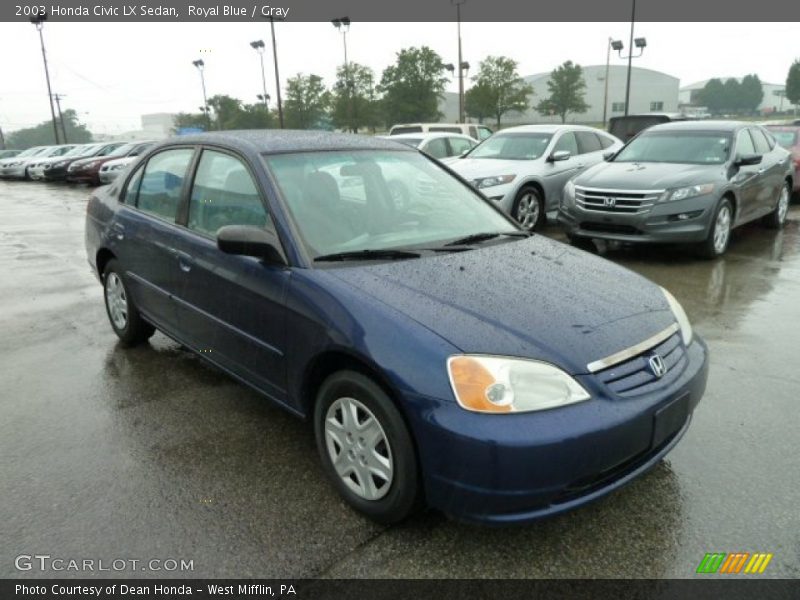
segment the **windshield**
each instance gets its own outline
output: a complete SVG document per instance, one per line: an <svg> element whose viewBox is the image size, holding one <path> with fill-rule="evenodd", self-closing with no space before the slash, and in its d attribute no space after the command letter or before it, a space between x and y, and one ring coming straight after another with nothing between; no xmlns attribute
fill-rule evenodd
<svg viewBox="0 0 800 600"><path fill-rule="evenodd" d="M106 146L99 152L93 156L101 157L110 156L118 148L124 144L120 143Z"/></svg>
<svg viewBox="0 0 800 600"><path fill-rule="evenodd" d="M344 252L406 248L440 247L447 242L482 232L520 232L517 228L476 193L421 154L402 151L334 151L268 155L264 158L275 178L308 252L314 257Z"/></svg>
<svg viewBox="0 0 800 600"><path fill-rule="evenodd" d="M689 164L723 164L729 157L731 146L731 137L728 133L720 132L687 132L665 131L663 132L645 132L641 134L626 146L614 157L613 162L643 162Z"/></svg>
<svg viewBox="0 0 800 600"><path fill-rule="evenodd" d="M34 147L26 150L17 155L18 158L20 158L38 155L48 148L46 147Z"/></svg>
<svg viewBox="0 0 800 600"><path fill-rule="evenodd" d="M127 143L120 146L106 156L113 157L124 157L135 148L137 144L133 143Z"/></svg>
<svg viewBox="0 0 800 600"><path fill-rule="evenodd" d="M91 146L85 145L78 145L70 150L70 151L64 154L63 157L80 156L84 154Z"/></svg>
<svg viewBox="0 0 800 600"><path fill-rule="evenodd" d="M553 135L544 133L500 133L488 138L470 152L467 156L471 158L503 159L510 160L532 160L537 159L543 155Z"/></svg>
<svg viewBox="0 0 800 600"><path fill-rule="evenodd" d="M768 129L779 145L785 148L789 148L793 147L796 143L796 132L789 130L782 130Z"/></svg>

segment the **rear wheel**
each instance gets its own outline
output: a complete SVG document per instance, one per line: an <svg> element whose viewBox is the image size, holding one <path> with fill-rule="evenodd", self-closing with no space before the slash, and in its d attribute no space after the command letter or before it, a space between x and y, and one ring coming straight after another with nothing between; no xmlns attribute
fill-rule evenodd
<svg viewBox="0 0 800 600"><path fill-rule="evenodd" d="M765 216L764 222L768 227L776 229L782 228L785 222L788 211L791 192L790 186L788 182L785 182L781 189L776 207L773 212Z"/></svg>
<svg viewBox="0 0 800 600"><path fill-rule="evenodd" d="M374 520L383 523L394 523L406 518L419 506L421 497L418 471L414 446L404 421L397 408L381 387L364 375L351 371L341 371L330 376L320 387L315 405L314 420L316 441L324 469L338 491L349 504Z"/></svg>
<svg viewBox="0 0 800 600"><path fill-rule="evenodd" d="M542 223L544 219L544 203L541 194L537 188L533 187L524 187L518 193L512 207L512 215L520 224L525 230L532 231L536 230Z"/></svg>
<svg viewBox="0 0 800 600"><path fill-rule="evenodd" d="M725 253L729 244L733 218L733 211L731 203L728 198L722 198L716 209L709 232L708 236L705 241L701 243L700 250L701 255L707 258L715 258Z"/></svg>
<svg viewBox="0 0 800 600"><path fill-rule="evenodd" d="M155 333L155 328L142 319L133 302L123 278L122 271L117 261L112 259L106 265L103 276L103 281L105 304L110 323L114 331L124 345L131 346L139 344L149 339Z"/></svg>

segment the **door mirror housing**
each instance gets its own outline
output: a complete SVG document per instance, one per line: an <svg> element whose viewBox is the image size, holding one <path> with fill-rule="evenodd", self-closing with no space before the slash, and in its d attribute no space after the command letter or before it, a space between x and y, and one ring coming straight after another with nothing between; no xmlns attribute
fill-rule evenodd
<svg viewBox="0 0 800 600"><path fill-rule="evenodd" d="M568 160L572 156L570 151L564 150L560 150L558 151L554 151L549 157L549 162L556 162Z"/></svg>
<svg viewBox="0 0 800 600"><path fill-rule="evenodd" d="M735 166L746 166L757 165L761 163L762 159L762 155L758 154L749 154L745 155L739 156L735 162Z"/></svg>
<svg viewBox="0 0 800 600"><path fill-rule="evenodd" d="M217 246L221 251L229 254L255 257L263 260L268 263L273 264L285 265L286 261L278 237L274 231L259 228L254 226L230 225L219 229L216 236Z"/></svg>
<svg viewBox="0 0 800 600"><path fill-rule="evenodd" d="M608 151L602 154L603 160L607 162L611 160L616 154L616 152L612 151Z"/></svg>

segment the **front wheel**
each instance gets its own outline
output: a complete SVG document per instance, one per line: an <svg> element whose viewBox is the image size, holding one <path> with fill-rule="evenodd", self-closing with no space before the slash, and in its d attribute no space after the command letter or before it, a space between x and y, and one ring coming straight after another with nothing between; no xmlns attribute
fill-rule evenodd
<svg viewBox="0 0 800 600"><path fill-rule="evenodd" d="M541 225L544 218L544 203L541 194L537 188L531 187L527 187L519 190L512 207L512 216L518 221L522 228L528 231L534 231Z"/></svg>
<svg viewBox="0 0 800 600"><path fill-rule="evenodd" d="M421 496L418 470L414 446L402 416L390 398L374 381L359 373L351 371L341 371L329 377L322 385L318 393L314 414L315 437L324 469L343 498L352 506L374 520L383 523L393 523L405 519L419 506Z"/></svg>
<svg viewBox="0 0 800 600"><path fill-rule="evenodd" d="M706 258L715 258L725 253L729 243L733 219L733 211L731 203L728 198L723 198L717 205L707 239L700 245L700 254Z"/></svg>
<svg viewBox="0 0 800 600"><path fill-rule="evenodd" d="M776 207L773 211L764 218L764 222L769 228L778 229L782 228L785 222L788 211L791 192L790 186L788 182L785 182L781 189Z"/></svg>
<svg viewBox="0 0 800 600"><path fill-rule="evenodd" d="M125 346L133 346L148 340L155 332L154 327L142 319L133 302L123 278L122 270L116 260L110 260L104 269L103 281L105 304L110 323L114 331Z"/></svg>

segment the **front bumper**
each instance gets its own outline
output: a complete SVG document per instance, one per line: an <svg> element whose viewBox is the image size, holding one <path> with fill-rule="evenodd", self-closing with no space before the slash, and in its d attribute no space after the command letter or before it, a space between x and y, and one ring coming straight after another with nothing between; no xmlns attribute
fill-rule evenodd
<svg viewBox="0 0 800 600"><path fill-rule="evenodd" d="M484 415L465 411L454 402L441 403L413 413L418 416L412 420L420 453L428 504L460 520L498 525L524 522L559 514L595 500L623 486L647 471L672 449L688 429L693 411L704 392L708 373L708 358L706 345L698 337L686 350L688 360L680 375L661 390L625 398L616 396L592 375L579 376L579 380L592 395L591 400L554 410L512 415Z"/></svg>
<svg viewBox="0 0 800 600"><path fill-rule="evenodd" d="M66 165L61 167L52 167L43 171L43 177L42 177L44 181L64 181L66 177L67 169Z"/></svg>
<svg viewBox="0 0 800 600"><path fill-rule="evenodd" d="M68 169L66 173L66 181L74 183L99 183L98 173L99 169L95 167L96 168L86 168Z"/></svg>
<svg viewBox="0 0 800 600"><path fill-rule="evenodd" d="M45 171L44 166L40 165L29 167L28 171L29 175L32 180L42 180L44 177L44 173Z"/></svg>
<svg viewBox="0 0 800 600"><path fill-rule="evenodd" d="M124 171L124 169L108 170L103 170L101 169L98 174L98 178L101 183L106 184L110 183L116 180L119 175Z"/></svg>
<svg viewBox="0 0 800 600"><path fill-rule="evenodd" d="M634 214L585 209L572 202L562 202L558 211L558 221L563 225L570 236L611 240L636 243L689 243L702 241L707 238L717 201L717 196L712 194L700 196L681 201L656 203L649 211L641 214ZM689 215L685 220L679 219L679 215Z"/></svg>
<svg viewBox="0 0 800 600"><path fill-rule="evenodd" d="M4 167L0 168L0 178L7 178L11 179L13 178L20 179L25 178L27 165L17 165L19 166L8 167Z"/></svg>

